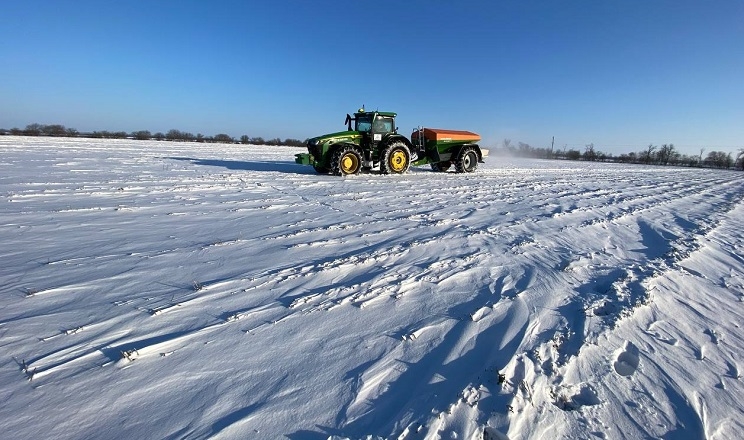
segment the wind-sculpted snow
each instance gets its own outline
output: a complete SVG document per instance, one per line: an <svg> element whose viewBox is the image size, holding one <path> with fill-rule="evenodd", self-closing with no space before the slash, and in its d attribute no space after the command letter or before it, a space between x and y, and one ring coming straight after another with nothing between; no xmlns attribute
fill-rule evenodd
<svg viewBox="0 0 744 440"><path fill-rule="evenodd" d="M345 178L315 174L312 168L294 164L291 148L183 143L4 137L0 139L0 295L0 383L4 404L0 409L0 429L18 439L47 438L269 439L446 438L528 439L551 438L736 438L744 428L741 419L744 281L744 180L741 173L709 170L491 158L473 174L435 173L421 166L404 175L367 174Z"/></svg>

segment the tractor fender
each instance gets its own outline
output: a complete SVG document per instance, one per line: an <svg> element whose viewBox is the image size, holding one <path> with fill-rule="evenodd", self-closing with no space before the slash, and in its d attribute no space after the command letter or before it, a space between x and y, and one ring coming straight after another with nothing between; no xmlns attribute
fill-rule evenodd
<svg viewBox="0 0 744 440"><path fill-rule="evenodd" d="M327 154L329 158L330 157L338 150L345 147L352 147L357 149L361 154L362 150L357 144L346 142L337 142L339 143L335 143L328 145L328 150Z"/></svg>
<svg viewBox="0 0 744 440"><path fill-rule="evenodd" d="M399 134L390 134L385 137L381 143L382 145L387 146L395 142L400 141L406 144L406 145L412 153L414 151L414 147L410 140L404 136Z"/></svg>

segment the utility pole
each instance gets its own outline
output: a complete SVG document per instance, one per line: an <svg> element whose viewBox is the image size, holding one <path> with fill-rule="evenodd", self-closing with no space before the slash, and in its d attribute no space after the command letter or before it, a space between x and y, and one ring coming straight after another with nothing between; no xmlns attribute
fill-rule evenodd
<svg viewBox="0 0 744 440"><path fill-rule="evenodd" d="M554 144L555 138L554 136L552 137L550 153L550 158L552 158L553 154Z"/></svg>

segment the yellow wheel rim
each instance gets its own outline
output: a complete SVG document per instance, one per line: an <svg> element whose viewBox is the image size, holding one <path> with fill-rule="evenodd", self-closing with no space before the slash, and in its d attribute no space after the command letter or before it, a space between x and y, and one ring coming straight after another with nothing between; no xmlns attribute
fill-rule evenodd
<svg viewBox="0 0 744 440"><path fill-rule="evenodd" d="M341 170L346 174L351 174L355 173L359 166L359 161L355 154L347 153L342 157L341 162Z"/></svg>
<svg viewBox="0 0 744 440"><path fill-rule="evenodd" d="M391 169L395 172L401 172L406 169L408 160L406 154L401 150L395 150L390 156L390 161L389 159Z"/></svg>

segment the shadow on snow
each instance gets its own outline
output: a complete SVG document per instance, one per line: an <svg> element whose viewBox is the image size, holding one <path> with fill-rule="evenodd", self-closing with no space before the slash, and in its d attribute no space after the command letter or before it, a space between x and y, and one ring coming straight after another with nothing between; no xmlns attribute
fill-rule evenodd
<svg viewBox="0 0 744 440"><path fill-rule="evenodd" d="M184 161L190 162L195 165L222 167L231 170L266 172L277 172L291 174L317 174L313 168L305 165L300 165L293 162L281 161L254 161L250 162L231 160L209 159L202 159L183 157L166 157L165 159Z"/></svg>

